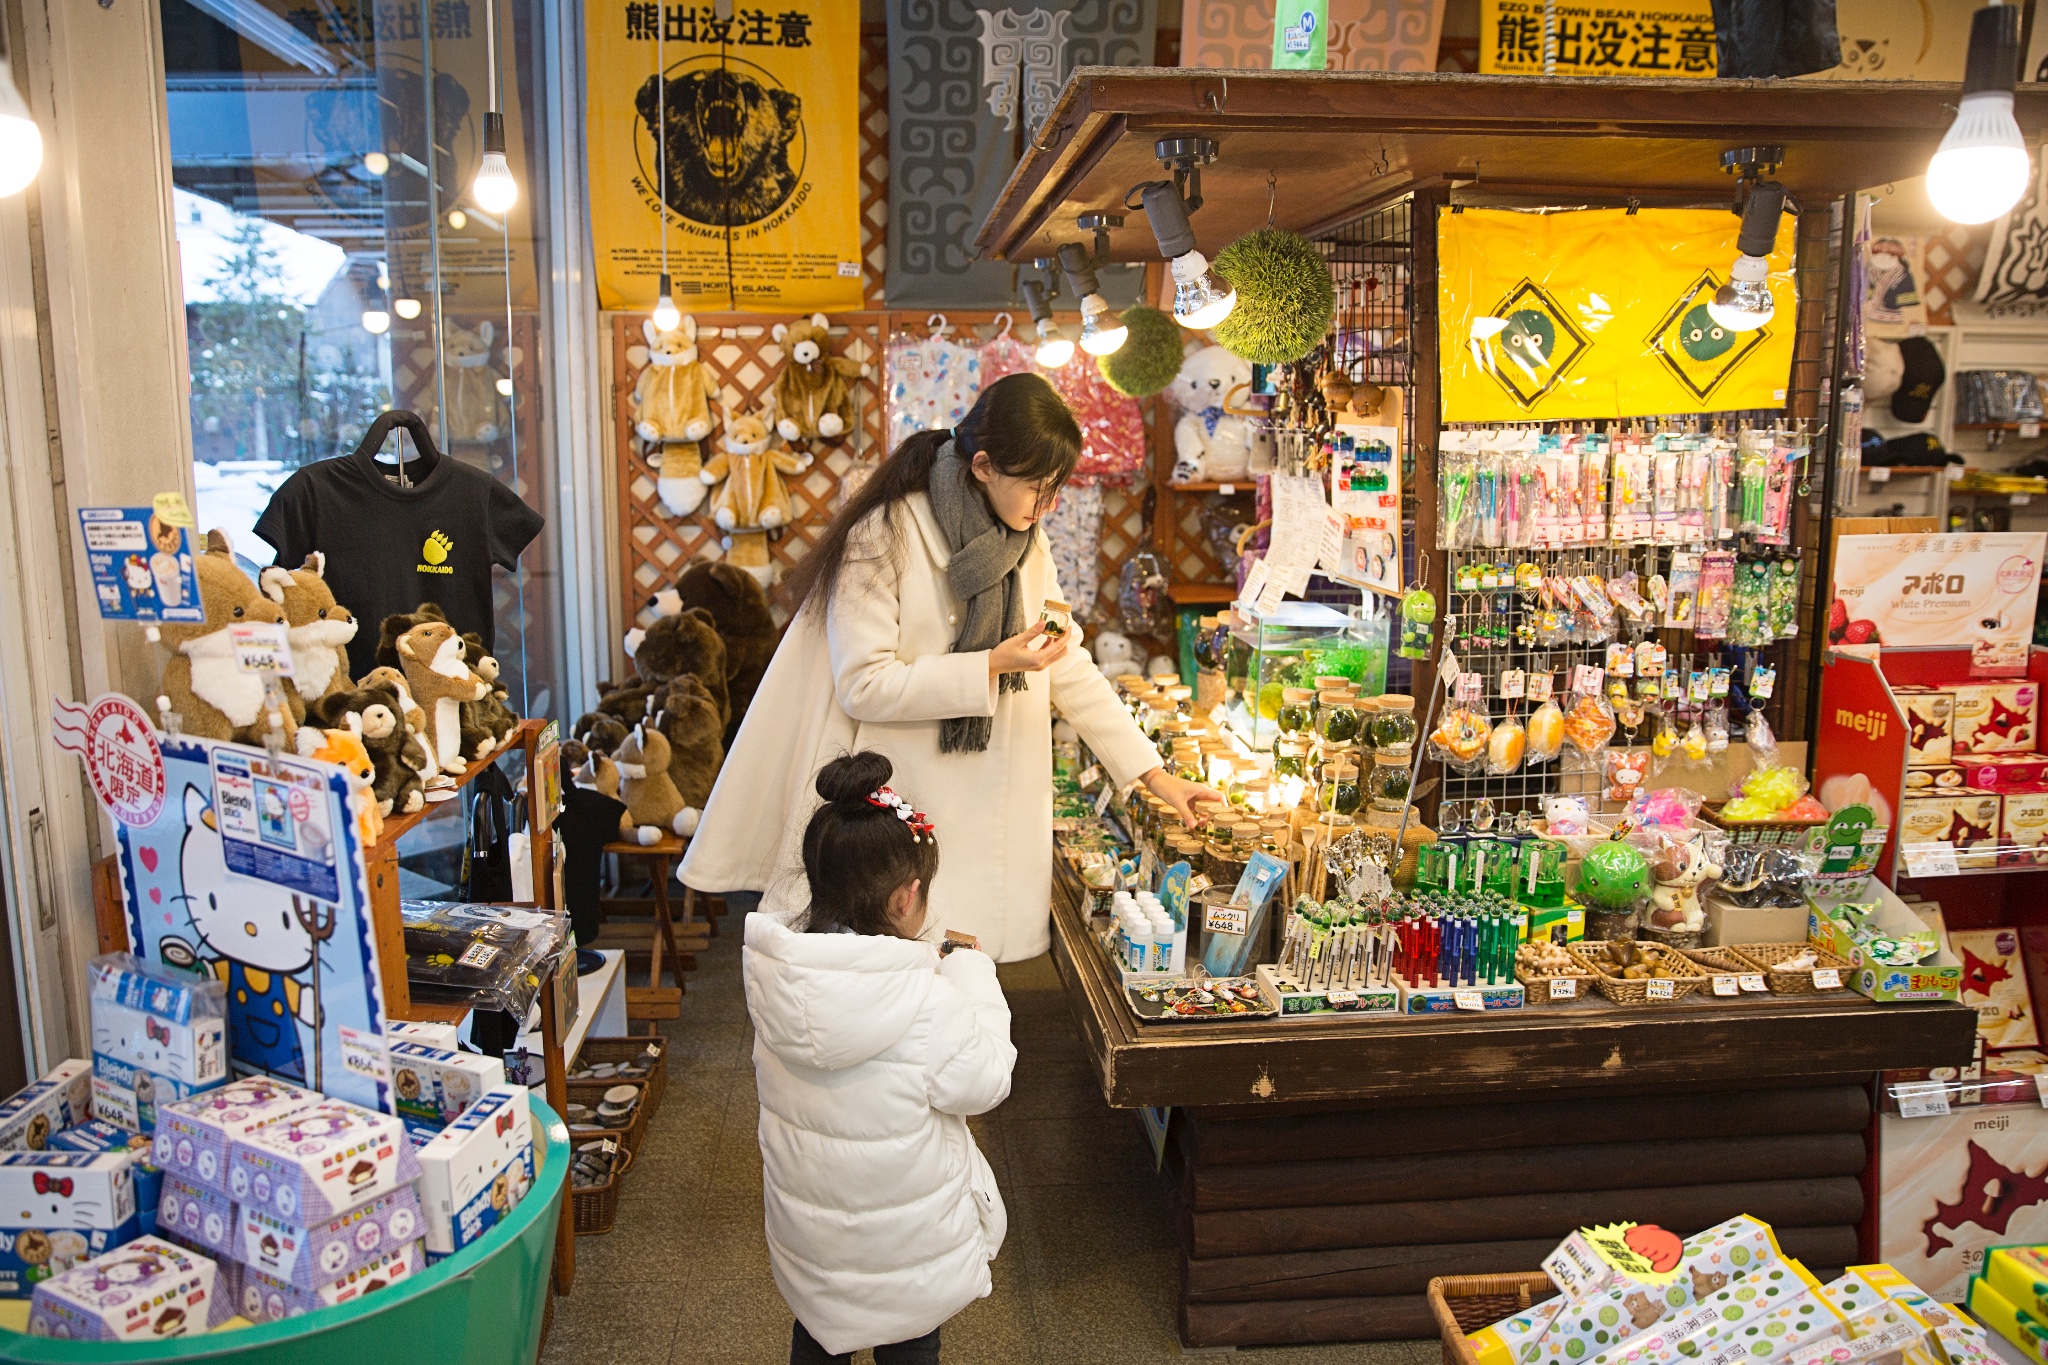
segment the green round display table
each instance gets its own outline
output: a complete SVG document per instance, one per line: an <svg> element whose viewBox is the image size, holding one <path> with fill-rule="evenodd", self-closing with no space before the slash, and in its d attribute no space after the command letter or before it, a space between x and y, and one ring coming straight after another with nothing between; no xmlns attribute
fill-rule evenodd
<svg viewBox="0 0 2048 1365"><path fill-rule="evenodd" d="M0 1332L0 1361L39 1365L129 1365L140 1362L231 1362L235 1365L370 1365L387 1361L432 1362L436 1365L525 1365L534 1359L546 1303L568 1164L567 1131L557 1115L536 1096L531 1101L540 1166L534 1187L507 1219L473 1245L404 1282L357 1301L272 1323L160 1342L138 1343L80 1342Z"/></svg>

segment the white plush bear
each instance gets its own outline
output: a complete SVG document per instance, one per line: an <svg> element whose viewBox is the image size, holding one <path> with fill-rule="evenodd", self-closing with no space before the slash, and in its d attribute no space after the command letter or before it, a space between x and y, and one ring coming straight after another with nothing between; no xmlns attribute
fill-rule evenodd
<svg viewBox="0 0 2048 1365"><path fill-rule="evenodd" d="M1166 394L1181 414L1173 430L1177 458L1172 475L1172 482L1214 481L1229 482L1247 479L1250 465L1250 429L1246 419L1224 412L1225 399L1240 386L1248 386L1251 379L1250 363L1217 345L1208 345L1189 354Z"/></svg>
<svg viewBox="0 0 2048 1365"><path fill-rule="evenodd" d="M1117 631L1103 631L1094 636L1089 647L1095 663L1106 678L1113 679L1120 675L1139 673L1142 663L1130 638Z"/></svg>

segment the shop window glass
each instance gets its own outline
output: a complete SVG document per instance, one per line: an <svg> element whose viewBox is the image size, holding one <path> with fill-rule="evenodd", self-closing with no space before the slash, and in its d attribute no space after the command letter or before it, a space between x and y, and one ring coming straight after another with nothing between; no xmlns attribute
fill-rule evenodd
<svg viewBox="0 0 2048 1365"><path fill-rule="evenodd" d="M489 102L489 44L482 0L161 0L176 220L185 289L198 523L226 530L245 561L267 565L273 553L252 529L275 489L300 465L352 452L377 414L392 406L420 413L448 455L488 471L548 518L551 530L526 549L517 572L495 571L495 648L514 707L527 715L549 714L559 667L548 419L542 384L548 317L538 272L547 192L538 147L536 0L497 0L498 78L519 202L502 218L481 211L471 198Z"/></svg>

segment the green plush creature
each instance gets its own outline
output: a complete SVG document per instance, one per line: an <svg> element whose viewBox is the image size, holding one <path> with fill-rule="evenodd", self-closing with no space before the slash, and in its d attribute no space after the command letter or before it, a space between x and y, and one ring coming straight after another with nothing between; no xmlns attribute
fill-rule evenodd
<svg viewBox="0 0 2048 1365"><path fill-rule="evenodd" d="M1611 839L1597 845L1586 854L1581 865L1578 895L1584 903L1602 909L1622 911L1629 909L1649 894L1654 883L1649 862L1641 852L1626 842Z"/></svg>

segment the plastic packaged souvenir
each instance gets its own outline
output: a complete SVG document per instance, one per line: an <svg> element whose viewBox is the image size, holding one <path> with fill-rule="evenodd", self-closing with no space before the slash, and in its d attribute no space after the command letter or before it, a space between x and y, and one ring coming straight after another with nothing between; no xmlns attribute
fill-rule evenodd
<svg viewBox="0 0 2048 1365"><path fill-rule="evenodd" d="M1489 775L1502 776L1511 774L1520 768L1527 745L1527 732L1519 720L1509 715L1493 726L1487 746L1487 771Z"/></svg>
<svg viewBox="0 0 2048 1365"><path fill-rule="evenodd" d="M1625 803L1634 800L1648 774L1649 755L1641 750L1609 749L1605 756L1605 785L1602 794L1604 800Z"/></svg>
<svg viewBox="0 0 2048 1365"><path fill-rule="evenodd" d="M384 1195L419 1174L419 1164L399 1119L331 1099L246 1132L235 1144L230 1159L227 1191L245 1211L257 1208L294 1223L324 1220Z"/></svg>
<svg viewBox="0 0 2048 1365"><path fill-rule="evenodd" d="M1773 563L1767 595L1767 621L1771 639L1786 639L1797 635L1800 599L1801 551L1795 550L1789 554L1783 555Z"/></svg>
<svg viewBox="0 0 2048 1365"><path fill-rule="evenodd" d="M1580 754L1589 756L1599 753L1612 738L1617 728L1615 716L1610 705L1598 693L1584 693L1573 696L1565 712L1563 726L1565 740Z"/></svg>
<svg viewBox="0 0 2048 1365"><path fill-rule="evenodd" d="M1785 1316L1775 1335L1766 1327L1765 1340L1803 1333L1809 1341L1842 1321L1829 1305L1814 1294L1819 1284L1797 1260L1768 1261L1742 1273L1694 1271L1695 1301L1689 1308L1664 1320L1654 1330L1642 1333L1591 1358L1586 1365L1686 1365L1737 1339L1746 1323L1792 1305L1800 1306ZM1698 1290L1719 1284L1702 1295Z"/></svg>
<svg viewBox="0 0 2048 1365"><path fill-rule="evenodd" d="M46 1148L52 1135L89 1118L92 1075L91 1063L71 1058L0 1103L0 1151L40 1151Z"/></svg>
<svg viewBox="0 0 2048 1365"><path fill-rule="evenodd" d="M152 1161L168 1175L179 1175L227 1194L231 1147L249 1132L274 1120L309 1108L322 1100L319 1094L264 1077L253 1077L162 1107L152 1149Z"/></svg>
<svg viewBox="0 0 2048 1365"><path fill-rule="evenodd" d="M1576 796L1551 796L1544 798L1543 806L1549 835L1560 838L1582 836L1589 832L1589 813L1584 799Z"/></svg>
<svg viewBox="0 0 2048 1365"><path fill-rule="evenodd" d="M1564 743L1564 714L1555 700L1547 699L1531 713L1527 726L1527 738L1525 763L1532 765L1548 762L1556 758Z"/></svg>
<svg viewBox="0 0 2048 1365"><path fill-rule="evenodd" d="M89 1005L93 1037L93 1108L96 1117L144 1134L155 1131L157 1104L185 1098L223 1084L227 1074L226 995L224 983L155 967L126 952L101 956L89 962Z"/></svg>
<svg viewBox="0 0 2048 1365"><path fill-rule="evenodd" d="M1468 771L1480 762L1487 750L1492 728L1485 711L1474 703L1456 702L1448 705L1430 739L1432 749L1439 758L1463 771Z"/></svg>
<svg viewBox="0 0 2048 1365"><path fill-rule="evenodd" d="M531 912L517 912L518 919L509 918L501 908L434 902L402 902L408 975L414 997L421 1001L502 1010L524 1019L535 999L549 962L560 949L562 929L555 917Z"/></svg>
<svg viewBox="0 0 2048 1365"><path fill-rule="evenodd" d="M1720 639L1726 636L1731 616L1735 569L1735 555L1729 551L1709 551L1701 558L1697 592L1691 623L1696 639Z"/></svg>
<svg viewBox="0 0 2048 1365"><path fill-rule="evenodd" d="M531 1186L535 1174L526 1088L517 1084L492 1088L460 1117L420 1149L420 1189L426 1250L435 1258L451 1254L482 1236L513 1208Z"/></svg>
<svg viewBox="0 0 2048 1365"><path fill-rule="evenodd" d="M1665 1283L1624 1282L1575 1300L1555 1317L1532 1353L1523 1351L1524 1365L1557 1365L1589 1359L1684 1312L1701 1297L1722 1289L1736 1274L1755 1275L1782 1262L1771 1228L1746 1214L1680 1242L1673 1268L1678 1272Z"/></svg>
<svg viewBox="0 0 2048 1365"><path fill-rule="evenodd" d="M222 1270L213 1259L157 1238L141 1238L101 1255L36 1287L27 1325L30 1335L90 1341L150 1342L207 1332L234 1314L222 1284Z"/></svg>

